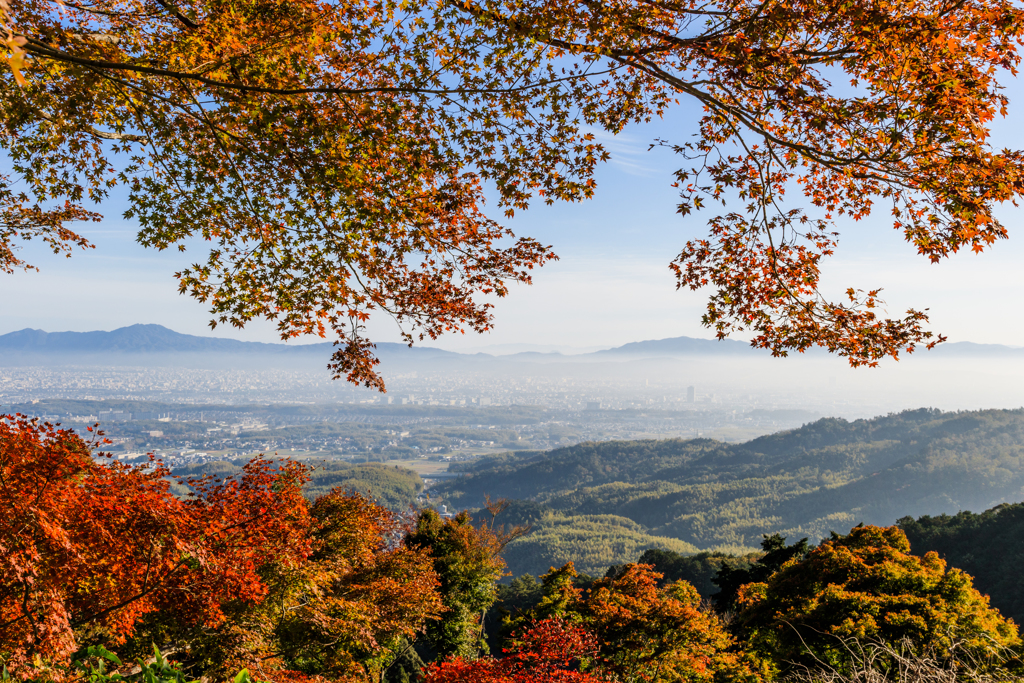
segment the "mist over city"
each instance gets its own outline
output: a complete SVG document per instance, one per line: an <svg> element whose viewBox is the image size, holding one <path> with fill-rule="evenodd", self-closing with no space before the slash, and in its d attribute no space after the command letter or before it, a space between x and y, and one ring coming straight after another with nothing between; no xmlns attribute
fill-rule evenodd
<svg viewBox="0 0 1024 683"><path fill-rule="evenodd" d="M853 420L924 407L948 411L1024 405L1024 351L996 345L952 344L870 368L850 368L843 360L818 353L779 359L739 342L682 338L648 341L587 353L453 353L430 347L382 344L379 349L386 394L332 379L325 366L331 345L289 346L235 342L234 353L224 352L223 340L178 334L158 326L137 326L97 335L48 335L48 345L19 333L0 336L0 408L33 412L53 421L82 426L99 422L113 441L112 452L137 456L154 449L180 463L277 451L343 459L403 460L414 457L459 461L509 449L537 451L591 441L704 437L735 443L831 417ZM191 424L187 430L158 429L156 422ZM472 435L449 433L454 426L475 430ZM330 433L295 428L322 424Z"/></svg>

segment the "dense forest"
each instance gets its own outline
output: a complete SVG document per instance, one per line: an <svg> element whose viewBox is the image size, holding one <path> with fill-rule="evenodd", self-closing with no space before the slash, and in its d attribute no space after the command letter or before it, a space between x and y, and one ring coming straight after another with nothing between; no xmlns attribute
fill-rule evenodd
<svg viewBox="0 0 1024 683"><path fill-rule="evenodd" d="M906 680L903 667L912 662L916 680L973 681L1022 676L1024 648L1016 626L992 606L982 585L939 555L967 560L971 548L1011 547L1007 562L1019 559L1021 507L1008 505L979 515L901 520L901 526L860 525L815 544L774 534L762 536L759 550L739 557L719 552L697 553L678 540L676 550L616 548L631 559L589 576L557 557L541 575L524 575L503 586L504 555L531 538L525 525L551 516L540 504L491 502L480 512L443 517L430 508L399 515L350 487L356 472L321 472L320 493L308 487L315 472L299 461L255 458L236 471L229 462L202 472L175 475L157 463L130 464L98 457L101 435L86 443L74 432L18 416L0 418L0 582L0 661L3 679L47 683L180 683L228 680L245 683L772 683L802 675L833 680ZM638 523L608 515L576 516L566 519L567 531L594 545L591 562L599 563L608 526L641 535ZM986 581L1009 568L997 561L982 561ZM912 549L908 534L922 547L932 543L940 552Z"/></svg>
<svg viewBox="0 0 1024 683"><path fill-rule="evenodd" d="M991 597L992 605L1019 624L1024 623L1024 575L1020 569L1024 560L1024 503L1001 505L979 514L964 511L954 515L926 516L916 519L906 517L899 520L898 525L906 534L915 553L919 554L934 551L951 565L961 569L973 576L978 589Z"/></svg>
<svg viewBox="0 0 1024 683"><path fill-rule="evenodd" d="M706 439L586 443L542 453L509 453L462 466L464 476L443 483L431 491L458 507L477 507L485 495L530 501L534 508L535 541L525 537L509 549L510 564L515 571L537 572L536 563L519 563L516 544L545 544L542 552L552 556L587 558L589 549L574 550L573 517L584 525L595 519L614 520L622 529L631 520L630 534L649 534L651 546L672 549L666 539L676 539L700 549L742 553L757 547L764 533L817 540L860 523L888 524L901 517L987 509L1005 501L1018 502L1024 483L1024 411L945 412L922 409L866 420L823 419L797 429L762 437L743 444L728 444Z"/></svg>

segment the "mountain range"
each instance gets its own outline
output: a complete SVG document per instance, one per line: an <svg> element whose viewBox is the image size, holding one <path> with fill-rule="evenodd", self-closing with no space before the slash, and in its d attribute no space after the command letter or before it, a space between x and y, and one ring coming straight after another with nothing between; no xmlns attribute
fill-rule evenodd
<svg viewBox="0 0 1024 683"><path fill-rule="evenodd" d="M160 353L276 355L329 355L334 347L332 343L294 344L252 342L184 334L156 324L137 324L109 331L71 332L50 332L28 328L0 336L0 351L49 355L72 354L137 354ZM430 347L408 347L402 344L380 343L377 350L384 353L410 353L432 356L457 354Z"/></svg>
<svg viewBox="0 0 1024 683"><path fill-rule="evenodd" d="M137 324L109 331L69 332L49 332L28 328L0 336L0 352L39 355L126 354L226 354L310 356L322 357L331 354L333 343L295 344L251 342L178 333L158 324ZM484 353L464 354L426 346L411 346L386 342L377 344L377 354L383 356L408 356L420 358L499 358L511 360L564 362L586 360L594 361L635 358L707 356L753 357L766 355L766 351L753 348L745 342L731 339L721 340L684 337L639 341L605 350L568 356L555 352L526 352L496 356ZM931 353L944 356L1024 357L1024 350L1002 345L957 342L943 344Z"/></svg>

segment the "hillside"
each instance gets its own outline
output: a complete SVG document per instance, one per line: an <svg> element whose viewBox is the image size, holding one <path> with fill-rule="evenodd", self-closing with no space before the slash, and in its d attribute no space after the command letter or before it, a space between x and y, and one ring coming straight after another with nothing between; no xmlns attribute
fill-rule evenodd
<svg viewBox="0 0 1024 683"><path fill-rule="evenodd" d="M374 463L355 465L344 462L326 460L317 462L308 460L304 462L311 468L309 481L303 489L303 494L311 501L335 488L350 490L366 495L380 504L397 512L406 512L416 503L418 494L423 490L423 481L417 473L409 469ZM220 478L236 476L242 472L243 461L229 461L225 460L175 468L174 475L183 477L211 475ZM182 494L188 489L179 486L176 490Z"/></svg>
<svg viewBox="0 0 1024 683"><path fill-rule="evenodd" d="M539 519L531 533L509 545L503 555L513 576L528 574L538 576L571 560L579 572L592 576L602 577L610 566L632 561L649 549L654 548L687 555L698 552L698 548L677 539L656 536L646 532L642 526L626 518L613 515L561 515L556 513L547 515Z"/></svg>
<svg viewBox="0 0 1024 683"><path fill-rule="evenodd" d="M1024 483L1024 410L946 413L923 409L853 422L831 418L740 444L728 444L705 439L587 443L537 454L521 453L486 459L466 469L466 475L431 489L455 506L477 507L485 495L534 501L558 517L610 515L636 522L638 530L656 537L677 539L703 549L756 547L762 534L778 532L788 537L819 539L833 530L845 531L858 523L891 524L900 517L953 513L968 509L983 510L1003 502L1021 500Z"/></svg>

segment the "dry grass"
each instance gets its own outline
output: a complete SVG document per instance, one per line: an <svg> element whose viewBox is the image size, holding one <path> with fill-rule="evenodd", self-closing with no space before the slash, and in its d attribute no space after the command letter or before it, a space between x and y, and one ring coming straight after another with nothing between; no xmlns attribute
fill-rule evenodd
<svg viewBox="0 0 1024 683"><path fill-rule="evenodd" d="M799 664L784 680L791 683L1022 683L1024 677L1011 671L1008 665L1017 658L1014 653L994 645L986 657L980 657L955 642L942 657L933 652L916 652L908 640L896 646L881 642L861 642L854 639L836 638L846 655L840 669L820 660L814 665Z"/></svg>

